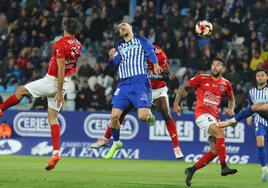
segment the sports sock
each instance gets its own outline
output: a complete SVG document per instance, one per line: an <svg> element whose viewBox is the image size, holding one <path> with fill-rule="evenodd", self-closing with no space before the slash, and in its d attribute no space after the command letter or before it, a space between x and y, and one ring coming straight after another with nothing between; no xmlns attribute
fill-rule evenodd
<svg viewBox="0 0 268 188"><path fill-rule="evenodd" d="M108 126L106 129L104 137L108 139L110 139L112 135L112 128Z"/></svg>
<svg viewBox="0 0 268 188"><path fill-rule="evenodd" d="M239 121L246 118L250 116L254 113L251 108L251 106L248 107L241 111L233 117L236 119L234 120Z"/></svg>
<svg viewBox="0 0 268 188"><path fill-rule="evenodd" d="M15 94L14 94L10 96L0 105L0 109L3 111L4 111L9 108L19 103L20 101L16 96Z"/></svg>
<svg viewBox="0 0 268 188"><path fill-rule="evenodd" d="M112 127L112 132L113 140L115 141L119 141L120 133L120 129L113 129Z"/></svg>
<svg viewBox="0 0 268 188"><path fill-rule="evenodd" d="M179 144L177 132L175 121L171 118L167 121L166 120L167 129L171 138L172 142L174 148L179 147Z"/></svg>
<svg viewBox="0 0 268 188"><path fill-rule="evenodd" d="M226 160L225 162L226 157L226 153L225 140L224 138L216 138L216 148L218 155L221 166L224 167L226 166Z"/></svg>
<svg viewBox="0 0 268 188"><path fill-rule="evenodd" d="M58 150L59 150L60 142L60 125L58 124L54 124L52 125L51 126L51 131L52 141L53 147L53 151Z"/></svg>
<svg viewBox="0 0 268 188"><path fill-rule="evenodd" d="M266 159L265 161L266 157L265 148L263 147L257 147L258 151L257 149L258 153L259 163L260 163L262 167L266 166Z"/></svg>
<svg viewBox="0 0 268 188"><path fill-rule="evenodd" d="M199 160L196 164L195 162L195 170L197 170L207 165L208 163L209 165L209 162L213 160L217 155L213 154L210 150L209 152L205 153Z"/></svg>

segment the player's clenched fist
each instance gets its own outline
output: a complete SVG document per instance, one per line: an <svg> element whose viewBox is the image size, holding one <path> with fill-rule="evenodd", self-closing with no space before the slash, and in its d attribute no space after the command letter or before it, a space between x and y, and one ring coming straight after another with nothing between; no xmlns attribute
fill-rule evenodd
<svg viewBox="0 0 268 188"><path fill-rule="evenodd" d="M116 50L117 49L113 48L109 51L109 60L112 60L116 52Z"/></svg>

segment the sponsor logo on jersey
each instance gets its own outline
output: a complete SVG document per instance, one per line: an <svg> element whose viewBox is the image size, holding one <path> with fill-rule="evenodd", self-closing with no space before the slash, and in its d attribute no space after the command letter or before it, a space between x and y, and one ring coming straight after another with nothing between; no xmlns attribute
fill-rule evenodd
<svg viewBox="0 0 268 188"><path fill-rule="evenodd" d="M91 114L88 116L87 117L84 122L84 130L87 136L91 138L98 138L104 134L106 129L109 124L110 118L110 114L102 114L94 113L96 114ZM134 116L130 115L126 115L124 119L124 121L121 125L120 132L120 138L123 139L129 140L134 138L137 135L139 127L137 119Z"/></svg>
<svg viewBox="0 0 268 188"><path fill-rule="evenodd" d="M19 141L12 139L3 139L5 140L0 140L0 155L14 154L15 153L21 150L22 146L22 145Z"/></svg>
<svg viewBox="0 0 268 188"><path fill-rule="evenodd" d="M168 131L166 127L166 124L164 120L157 120L155 124L155 126L150 127L149 134L149 139L152 140L166 141L170 141L170 137ZM181 142L182 141L193 141L194 139L194 123L191 121L176 121L176 124L178 136Z"/></svg>
<svg viewBox="0 0 268 188"><path fill-rule="evenodd" d="M36 137L51 137L51 133L50 126L48 122L47 113L45 112L19 112L15 117L13 121L13 123L14 129L17 134L21 136ZM63 134L66 128L66 122L64 117L60 114L58 114L58 119L59 123L61 126L61 135Z"/></svg>

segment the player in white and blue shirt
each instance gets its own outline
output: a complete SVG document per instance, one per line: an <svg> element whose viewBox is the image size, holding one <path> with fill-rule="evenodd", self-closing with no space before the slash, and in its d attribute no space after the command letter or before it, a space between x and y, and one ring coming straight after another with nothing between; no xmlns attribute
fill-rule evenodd
<svg viewBox="0 0 268 188"><path fill-rule="evenodd" d="M261 165L263 174L262 172L261 180L263 181L267 181L268 175L268 173L266 163L265 140L266 141L268 137L268 123L266 119L265 119L257 113L253 113L251 122L252 121L253 125L255 125L255 132L257 145L259 161ZM268 103L268 94L267 77L267 73L263 70L259 69L256 73L256 75L257 87L250 89L249 94L249 98L251 105L253 104L264 103Z"/></svg>
<svg viewBox="0 0 268 188"><path fill-rule="evenodd" d="M112 100L112 109L110 125L112 129L112 134L114 142L111 148L105 157L107 159L112 158L116 150L122 147L122 143L119 139L119 131L120 127L119 118L124 110L131 104L138 110L138 115L139 119L143 121L147 121L151 125L153 125L155 120L150 110L152 99L152 95L151 84L147 72L147 66L146 62L147 56L154 65L154 74L160 74L162 70L158 64L158 62L153 45L144 37L134 35L132 31L132 26L125 22L123 22L118 25L119 34L123 38L117 42L114 48L109 51L109 59L112 64L117 70L117 74L121 82L118 84Z"/></svg>
<svg viewBox="0 0 268 188"><path fill-rule="evenodd" d="M265 69L258 69L256 72L256 77L257 87L250 89L249 93L249 97L251 104L251 105L234 116L233 118L223 122L220 122L220 125L229 126L236 126L237 122L245 118L248 118L248 123L252 122L255 126L256 127L255 132L257 144L258 151L259 161L262 167L262 174L261 179L263 182L268 180L268 172L266 164L266 160L265 143L268 137L268 88L267 83L268 75ZM247 117L249 117L252 116L252 119Z"/></svg>

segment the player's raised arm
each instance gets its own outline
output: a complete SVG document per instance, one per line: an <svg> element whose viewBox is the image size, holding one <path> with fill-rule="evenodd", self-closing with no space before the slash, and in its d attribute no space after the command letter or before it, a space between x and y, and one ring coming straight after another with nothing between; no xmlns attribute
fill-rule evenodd
<svg viewBox="0 0 268 188"><path fill-rule="evenodd" d="M57 104L57 107L59 107L63 104L64 100L63 93L63 86L65 70L65 59L63 58L57 58L57 62L58 70L57 76L58 84L58 89L57 93L55 97L55 100Z"/></svg>
<svg viewBox="0 0 268 188"><path fill-rule="evenodd" d="M109 59L110 63L114 66L112 67L117 67L122 60L122 57L120 53L116 48L112 48L109 52Z"/></svg>
<svg viewBox="0 0 268 188"><path fill-rule="evenodd" d="M177 92L173 105L173 109L175 113L179 114L181 113L181 109L179 105L179 103L181 99L181 98L185 97L187 93L186 90L187 87L195 87L199 86L201 80L201 76L198 74L197 74L187 82L179 87L177 91Z"/></svg>
<svg viewBox="0 0 268 188"><path fill-rule="evenodd" d="M154 68L154 73L157 74L161 74L162 70L163 69L159 66L157 56L156 56L154 48L150 41L148 40L144 37L140 37L141 40L140 40L145 52L146 52L146 54L153 64Z"/></svg>
<svg viewBox="0 0 268 188"><path fill-rule="evenodd" d="M179 105L179 104L181 100L181 98L185 97L186 95L186 88L190 86L188 85L190 84L186 83L182 85L178 88L176 95L173 105L173 111L178 114L182 113L181 112L181 109Z"/></svg>

